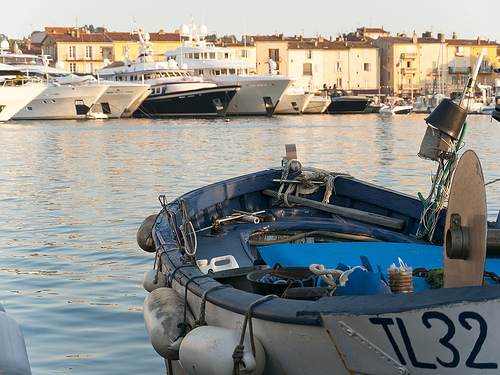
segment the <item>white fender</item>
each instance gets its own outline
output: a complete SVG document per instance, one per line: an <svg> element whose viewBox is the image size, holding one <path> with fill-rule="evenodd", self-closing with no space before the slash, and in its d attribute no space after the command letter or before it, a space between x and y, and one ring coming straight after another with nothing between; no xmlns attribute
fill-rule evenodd
<svg viewBox="0 0 500 375"><path fill-rule="evenodd" d="M31 375L31 371L24 339L24 337L19 326L15 320L6 313L3 307L0 311L0 374L5 375Z"/></svg>
<svg viewBox="0 0 500 375"><path fill-rule="evenodd" d="M189 332L180 345L179 357L181 365L189 375L231 375L233 370L233 360L232 356L235 348L239 345L241 335L241 331L222 327L210 326L201 326ZM260 375L264 372L265 362L265 353L261 343L255 337L256 356L253 355L248 331L245 336L243 358L239 368L240 374L245 374Z"/></svg>
<svg viewBox="0 0 500 375"><path fill-rule="evenodd" d="M166 277L164 273L160 272L158 272L158 277L156 277L157 275L157 270L153 269L150 269L143 274L142 280L142 284L145 289L149 292L151 292L156 289L161 287L165 287L166 285Z"/></svg>
<svg viewBox="0 0 500 375"><path fill-rule="evenodd" d="M179 344L176 340L181 330L176 326L184 321L184 298L177 292L170 288L161 287L154 290L146 297L143 306L143 313L146 326L152 345L156 352L166 359L177 360L179 357ZM186 316L187 321L192 327L194 324L194 318L188 309Z"/></svg>

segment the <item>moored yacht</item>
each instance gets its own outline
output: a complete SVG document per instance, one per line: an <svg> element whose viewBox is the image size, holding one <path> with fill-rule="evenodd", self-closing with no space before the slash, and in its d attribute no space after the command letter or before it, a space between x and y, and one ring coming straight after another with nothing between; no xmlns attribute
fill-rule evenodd
<svg viewBox="0 0 500 375"><path fill-rule="evenodd" d="M96 71L97 75L104 80L126 82L145 83L151 86L151 92L134 113L134 117L200 116L224 116L229 103L239 88L239 84L219 85L202 78L192 76L187 69L179 69L175 62L155 62L149 50L150 45L149 34L140 29L135 32L138 34L142 52L135 61L131 61L127 55L124 62L115 62L104 68Z"/></svg>
<svg viewBox="0 0 500 375"><path fill-rule="evenodd" d="M43 56L15 53L1 53L0 60L16 68L27 78L40 78L49 88L43 95L15 116L19 119L84 119L93 105L99 106L107 118L130 117L149 93L149 85L112 82L103 82L90 75L78 76L60 68L49 67L47 57ZM86 87L88 86L102 86L100 87Z"/></svg>
<svg viewBox="0 0 500 375"><path fill-rule="evenodd" d="M195 75L211 79L218 85L241 85L240 89L231 102L227 111L227 115L267 115L272 114L283 93L291 86L295 78L277 75L272 72L268 75L253 75L254 66L243 61L234 59L234 51L225 47L218 47L206 41L207 29L203 24L197 28L192 21L191 28L187 25L182 25L180 29L181 37L188 37L181 47L165 52L165 61L175 60L180 67L193 70Z"/></svg>
<svg viewBox="0 0 500 375"><path fill-rule="evenodd" d="M0 122L4 122L9 120L19 111L25 106L34 98L42 93L47 88L44 86L27 84L23 81L25 80L15 79L17 76L17 72L13 71L11 67L4 64L0 64Z"/></svg>
<svg viewBox="0 0 500 375"><path fill-rule="evenodd" d="M308 93L302 88L292 85L284 92L282 96L275 109L275 114L302 114L308 106L311 99L314 95L313 93Z"/></svg>

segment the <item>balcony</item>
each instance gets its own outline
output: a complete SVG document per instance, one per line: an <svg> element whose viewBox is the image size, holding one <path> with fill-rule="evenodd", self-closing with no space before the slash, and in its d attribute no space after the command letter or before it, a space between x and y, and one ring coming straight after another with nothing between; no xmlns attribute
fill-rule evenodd
<svg viewBox="0 0 500 375"><path fill-rule="evenodd" d="M402 74L412 74L417 73L417 68L413 67L405 67L401 69Z"/></svg>
<svg viewBox="0 0 500 375"><path fill-rule="evenodd" d="M418 90L420 89L420 85L416 84L403 84L402 87L403 90Z"/></svg>
<svg viewBox="0 0 500 375"><path fill-rule="evenodd" d="M490 65L486 66L481 66L479 70L479 73L492 73L493 71L493 67Z"/></svg>
<svg viewBox="0 0 500 375"><path fill-rule="evenodd" d="M449 74L470 74L471 72L471 67L448 67Z"/></svg>
<svg viewBox="0 0 500 375"><path fill-rule="evenodd" d="M417 58L417 53L403 53L402 55L402 59L413 59Z"/></svg>

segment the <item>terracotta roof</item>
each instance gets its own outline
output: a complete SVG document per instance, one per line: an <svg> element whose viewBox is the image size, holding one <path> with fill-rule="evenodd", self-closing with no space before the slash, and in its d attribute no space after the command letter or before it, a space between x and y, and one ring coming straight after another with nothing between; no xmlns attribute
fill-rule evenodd
<svg viewBox="0 0 500 375"><path fill-rule="evenodd" d="M255 36L248 36L248 38L252 38L255 41L274 41L278 42L280 41L284 42L286 41L284 37L281 35L259 35Z"/></svg>
<svg viewBox="0 0 500 375"><path fill-rule="evenodd" d="M52 33L63 34L69 32L67 31L75 28L73 27L45 27L45 29L48 33Z"/></svg>
<svg viewBox="0 0 500 375"><path fill-rule="evenodd" d="M364 27L360 28L357 28L358 33L359 32L375 34L386 34L390 33L386 31L382 28L369 28Z"/></svg>
<svg viewBox="0 0 500 375"><path fill-rule="evenodd" d="M46 38L51 38L54 42L63 43L110 43L113 41L101 33L83 33L81 32L78 37L67 34L48 34Z"/></svg>
<svg viewBox="0 0 500 375"><path fill-rule="evenodd" d="M127 32L106 32L105 35L112 41L119 42L117 41L130 42L138 42L139 40L138 35ZM151 43L152 42L173 42L181 40L179 33L149 33Z"/></svg>
<svg viewBox="0 0 500 375"><path fill-rule="evenodd" d="M336 41L332 42L328 41L318 42L317 44L312 41L288 41L288 49L316 49L343 50L347 50L349 49L344 42Z"/></svg>
<svg viewBox="0 0 500 375"><path fill-rule="evenodd" d="M500 44L496 42L487 40L473 39L446 39L445 41L448 45L467 46L489 46L491 47L500 46Z"/></svg>

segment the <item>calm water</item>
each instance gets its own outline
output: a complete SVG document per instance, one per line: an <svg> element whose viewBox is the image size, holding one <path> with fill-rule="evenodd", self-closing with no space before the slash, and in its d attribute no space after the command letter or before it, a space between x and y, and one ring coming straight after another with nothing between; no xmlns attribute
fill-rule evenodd
<svg viewBox="0 0 500 375"><path fill-rule="evenodd" d="M436 169L436 163L418 158L416 154L425 131L424 115L389 117L374 114L357 116L292 116L203 120L140 120L12 122L0 125L0 301L20 325L24 333L33 374L166 374L164 363L151 347L142 316L142 304L146 294L141 285L142 274L153 264L153 255L141 251L135 243L136 230L145 217L159 211L158 194L165 194L170 200L191 189L224 178L279 165L287 143L296 143L302 164L350 173L356 177L414 194L420 191L426 196L430 187L430 176ZM481 159L486 182L500 178L500 123L490 121L489 116L470 116L465 149L474 148ZM488 219L495 219L500 207L500 181L487 187Z"/></svg>

